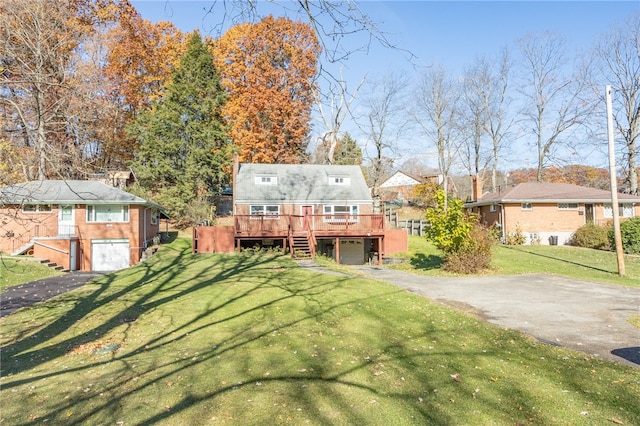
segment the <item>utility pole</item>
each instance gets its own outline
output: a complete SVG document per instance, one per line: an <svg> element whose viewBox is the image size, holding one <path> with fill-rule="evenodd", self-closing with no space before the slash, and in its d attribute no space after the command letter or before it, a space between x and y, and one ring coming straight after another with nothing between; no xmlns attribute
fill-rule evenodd
<svg viewBox="0 0 640 426"><path fill-rule="evenodd" d="M613 125L612 100L611 86L607 85L605 89L606 95L607 116L608 136L609 163L610 175L610 181L612 208L615 243L617 258L618 272L621 277L626 275L620 227L619 209L617 185L617 176L615 164L614 136Z"/></svg>

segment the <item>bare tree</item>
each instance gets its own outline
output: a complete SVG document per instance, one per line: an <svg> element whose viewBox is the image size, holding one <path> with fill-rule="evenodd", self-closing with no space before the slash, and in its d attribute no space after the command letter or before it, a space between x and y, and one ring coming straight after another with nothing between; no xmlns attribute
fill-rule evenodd
<svg viewBox="0 0 640 426"><path fill-rule="evenodd" d="M370 162L369 180L372 187L372 196L379 196L379 186L382 182L389 158L393 159L397 154L397 143L402 134L407 130L408 121L404 107L404 102L408 85L408 78L403 74L389 73L380 80L369 82L369 91L363 102L364 116L359 125L367 137L367 144L365 150Z"/></svg>
<svg viewBox="0 0 640 426"><path fill-rule="evenodd" d="M599 96L604 100L604 86L610 84L613 90L614 113L613 117L617 134L624 141L625 149L627 182L629 191L634 194L638 194L638 146L640 142L640 11L628 18L625 25L614 29L609 33L603 36L594 49L594 55L599 73L595 89Z"/></svg>
<svg viewBox="0 0 640 426"><path fill-rule="evenodd" d="M333 164L335 151L340 138L341 127L348 116L352 116L350 108L365 80L363 79L353 93L349 93L346 82L341 78L338 80L332 80L328 81L328 93L324 94L317 90L316 97L316 101L320 117L324 130L322 134L319 138L319 146L321 152L326 153L326 157L318 160L323 163Z"/></svg>
<svg viewBox="0 0 640 426"><path fill-rule="evenodd" d="M459 147L459 128L456 124L460 114L459 99L459 86L451 77L451 73L439 64L428 70L423 76L419 85L415 102L415 109L413 113L417 123L428 141L434 145L437 151L439 172L443 175L443 190L448 193L449 174Z"/></svg>
<svg viewBox="0 0 640 426"><path fill-rule="evenodd" d="M530 131L535 138L535 145L537 152L537 182L543 181L543 168L556 158L556 149L560 146L576 145L577 141L562 140L565 135L582 124L593 107L592 102L586 102L584 97L587 86L585 77L576 73L567 76L567 68L570 64L567 59L567 43L565 38L552 32L547 32L540 34L530 34L518 40L523 59L522 66L525 79L522 92L527 103L525 113L526 121L531 124ZM584 71L584 68L576 68L578 72Z"/></svg>
<svg viewBox="0 0 640 426"><path fill-rule="evenodd" d="M489 135L492 145L491 191L495 192L497 188L498 173L500 156L501 152L515 122L515 115L510 113L511 100L509 97L511 70L512 66L510 53L506 47L497 57L493 63L490 81L490 91L489 95L485 97L487 114L486 131Z"/></svg>
<svg viewBox="0 0 640 426"><path fill-rule="evenodd" d="M477 57L471 67L466 68L462 80L462 93L460 105L461 110L460 119L457 123L464 141L463 148L465 154L463 160L470 175L478 176L483 179L484 173L491 160L492 151L486 148L486 130L488 126L489 116L488 106L492 88L492 82L491 67L488 59Z"/></svg>
<svg viewBox="0 0 640 426"><path fill-rule="evenodd" d="M9 125L4 130L17 150L31 150L32 154L24 168L25 178L71 177L77 173L76 167L82 156L85 127L88 109L76 84L81 79L77 65L83 61L76 50L88 34L76 10L65 3L52 0L8 0L0 4L0 92L0 100ZM93 98L87 95L85 100Z"/></svg>

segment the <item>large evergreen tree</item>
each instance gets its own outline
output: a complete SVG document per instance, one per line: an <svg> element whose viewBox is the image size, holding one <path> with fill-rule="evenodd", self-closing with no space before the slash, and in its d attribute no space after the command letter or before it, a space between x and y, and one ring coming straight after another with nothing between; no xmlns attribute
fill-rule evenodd
<svg viewBox="0 0 640 426"><path fill-rule="evenodd" d="M333 164L340 165L362 165L362 151L353 138L346 132L339 141L335 151Z"/></svg>
<svg viewBox="0 0 640 426"><path fill-rule="evenodd" d="M231 154L231 146L226 135L226 130L221 113L221 107L226 100L212 56L203 44L200 36L196 31L189 40L188 47L162 97L154 103L151 110L140 115L128 128L129 132L138 142L133 167L139 184L148 197L166 207L170 215L177 220L179 225L187 226L198 220L208 218L208 207L211 197L219 193L220 188L227 183Z"/></svg>

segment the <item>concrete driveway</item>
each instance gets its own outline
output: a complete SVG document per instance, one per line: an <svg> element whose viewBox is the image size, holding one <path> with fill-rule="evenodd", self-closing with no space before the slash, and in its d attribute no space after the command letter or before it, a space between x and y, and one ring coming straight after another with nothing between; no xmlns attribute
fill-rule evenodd
<svg viewBox="0 0 640 426"><path fill-rule="evenodd" d="M466 310L496 325L520 330L544 342L577 350L605 359L640 367L640 331L629 324L626 318L640 314L640 290L618 286L592 283L548 275L492 276L461 278L425 277L377 266L363 266L353 266L353 268L373 278L389 282L414 293L426 296L433 300Z"/></svg>

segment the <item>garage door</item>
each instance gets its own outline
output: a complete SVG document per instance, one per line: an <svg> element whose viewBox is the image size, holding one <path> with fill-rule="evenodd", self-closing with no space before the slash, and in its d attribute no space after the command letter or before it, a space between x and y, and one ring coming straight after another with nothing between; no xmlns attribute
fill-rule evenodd
<svg viewBox="0 0 640 426"><path fill-rule="evenodd" d="M340 240L340 245L339 249L340 261L341 264L352 265L362 265L364 262L364 240L360 239L356 239L354 240Z"/></svg>
<svg viewBox="0 0 640 426"><path fill-rule="evenodd" d="M130 266L130 260L129 239L104 239L102 240L92 240L91 245L91 260L92 270L97 271L112 271L126 268Z"/></svg>

